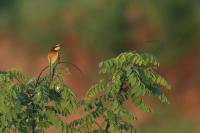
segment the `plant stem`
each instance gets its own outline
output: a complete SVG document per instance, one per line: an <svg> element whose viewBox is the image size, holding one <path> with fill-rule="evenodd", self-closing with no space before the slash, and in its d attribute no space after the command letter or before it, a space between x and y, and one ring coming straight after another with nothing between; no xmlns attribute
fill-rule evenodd
<svg viewBox="0 0 200 133"><path fill-rule="evenodd" d="M70 65L80 72L81 75L83 75L83 73L81 69L77 66L74 64L70 62L64 61L59 61L58 64L65 64Z"/></svg>
<svg viewBox="0 0 200 133"><path fill-rule="evenodd" d="M67 64L70 65L75 68L83 75L83 73L79 67L77 67L75 64L65 61L62 62L60 61L57 63L58 66L59 64ZM37 78L35 87L37 87L38 84L39 84L40 81L40 79L44 71L47 70L49 68L49 65L48 66L46 66L41 71L39 74ZM60 59L59 59L60 60Z"/></svg>
<svg viewBox="0 0 200 133"><path fill-rule="evenodd" d="M110 125L108 121L107 122L107 123L105 131L107 133L109 129Z"/></svg>
<svg viewBox="0 0 200 133"><path fill-rule="evenodd" d="M37 87L37 85L38 85L43 72L50 67L48 66L47 66L43 68L39 74L37 78L35 87Z"/></svg>
<svg viewBox="0 0 200 133"><path fill-rule="evenodd" d="M102 131L102 128L99 124L99 123L95 121L95 123Z"/></svg>
<svg viewBox="0 0 200 133"><path fill-rule="evenodd" d="M34 120L32 120L32 133L35 133L36 121Z"/></svg>

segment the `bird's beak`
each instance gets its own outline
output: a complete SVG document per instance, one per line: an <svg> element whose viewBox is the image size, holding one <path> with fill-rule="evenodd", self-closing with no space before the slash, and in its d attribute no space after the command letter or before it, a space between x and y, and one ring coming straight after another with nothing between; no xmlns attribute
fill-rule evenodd
<svg viewBox="0 0 200 133"><path fill-rule="evenodd" d="M61 47L61 44L56 44L56 47Z"/></svg>
<svg viewBox="0 0 200 133"><path fill-rule="evenodd" d="M55 49L55 50L59 51L57 50L60 50L61 46L60 44L56 44Z"/></svg>

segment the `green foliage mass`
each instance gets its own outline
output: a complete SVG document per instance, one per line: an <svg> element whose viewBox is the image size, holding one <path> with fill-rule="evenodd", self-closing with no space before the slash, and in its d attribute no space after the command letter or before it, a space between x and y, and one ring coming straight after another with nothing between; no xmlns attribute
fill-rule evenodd
<svg viewBox="0 0 200 133"><path fill-rule="evenodd" d="M1 114L0 121L0 132L11 132L9 131L27 133L32 131L33 125L36 133L45 132L45 129L53 125L58 128L62 129L64 123L61 121L60 116L66 116L70 114L75 108L77 102L75 94L71 91L69 87L64 84L61 76L57 74L54 76L54 80L51 81L47 75L39 79L32 79L19 72L15 70L12 70L7 72L1 72L0 75L0 116Z"/></svg>
<svg viewBox="0 0 200 133"><path fill-rule="evenodd" d="M30 132L37 133L45 132L45 129L51 126L61 129L62 132L72 133L76 132L85 133L108 133L123 132L125 131L131 133L138 132L132 123L137 119L135 115L129 112L125 104L129 99L140 109L146 112L151 112L152 110L144 101L144 96L157 97L162 103L169 103L161 88L171 89L166 80L155 71L159 64L154 56L147 54L139 54L135 52L125 52L114 58L104 61L99 64L100 74L104 74L104 78L90 88L87 93L84 99L77 100L76 96L73 92L63 81L62 75L56 72L52 80L49 75L39 76L36 78L31 78L16 70L12 70L5 72L0 70L0 132L10 133L10 131L17 132L28 133ZM69 122L64 122L61 118L61 116L70 116L75 111L80 113L80 117Z"/></svg>
<svg viewBox="0 0 200 133"><path fill-rule="evenodd" d="M99 64L101 74L106 76L98 83L92 86L87 93L85 99L80 102L84 107L82 118L78 120L72 122L73 127L78 127L77 130L81 130L83 129L89 132L110 132L112 133L125 131L130 133L137 132L136 128L132 124L133 120L137 119L125 106L125 102L130 99L134 104L142 110L147 112L151 112L151 108L144 102L143 98L145 95L158 98L161 102L165 103L169 103L166 97L161 90L160 86L170 90L170 86L164 78L158 74L155 70L159 65L159 64L155 57L151 55L147 54L139 54L135 52L128 52L120 54L118 57L104 61ZM104 119L99 122L101 123L97 123L98 119ZM97 126L97 128L94 127Z"/></svg>

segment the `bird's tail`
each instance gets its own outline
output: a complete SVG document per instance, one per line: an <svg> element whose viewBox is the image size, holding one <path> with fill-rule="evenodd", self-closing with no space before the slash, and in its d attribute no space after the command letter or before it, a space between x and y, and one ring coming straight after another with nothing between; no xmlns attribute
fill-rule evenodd
<svg viewBox="0 0 200 133"><path fill-rule="evenodd" d="M51 61L49 63L50 70L50 74L49 72L51 78L52 78L53 72L53 67Z"/></svg>

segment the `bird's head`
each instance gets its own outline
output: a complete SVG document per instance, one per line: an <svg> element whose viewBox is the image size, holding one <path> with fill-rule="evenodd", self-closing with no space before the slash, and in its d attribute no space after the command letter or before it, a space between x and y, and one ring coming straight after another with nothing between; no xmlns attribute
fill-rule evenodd
<svg viewBox="0 0 200 133"><path fill-rule="evenodd" d="M53 50L55 51L59 51L61 47L61 45L60 44L56 44L54 48L53 46Z"/></svg>

